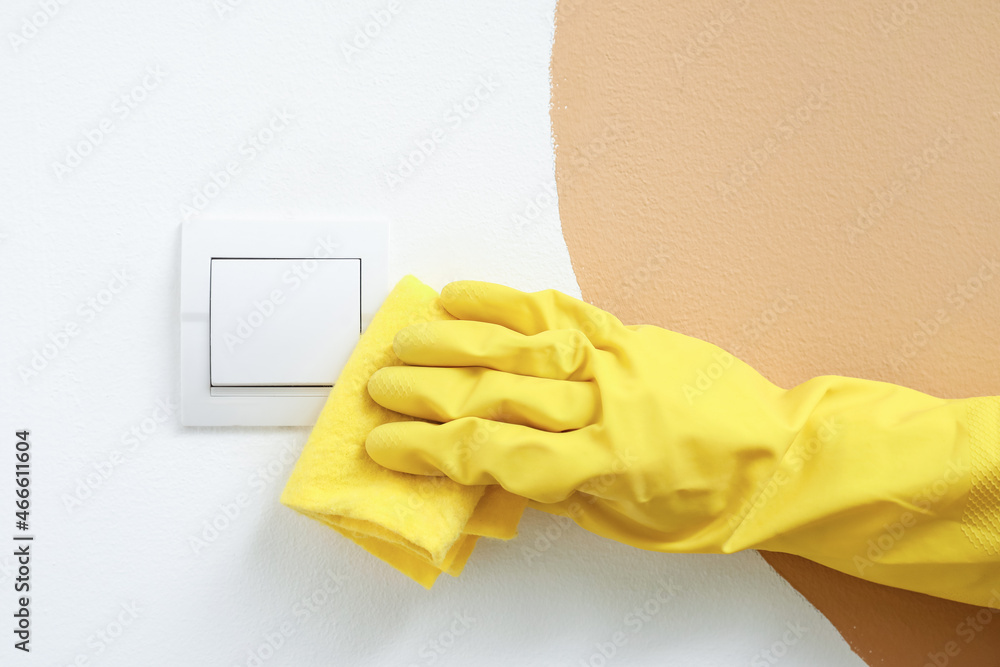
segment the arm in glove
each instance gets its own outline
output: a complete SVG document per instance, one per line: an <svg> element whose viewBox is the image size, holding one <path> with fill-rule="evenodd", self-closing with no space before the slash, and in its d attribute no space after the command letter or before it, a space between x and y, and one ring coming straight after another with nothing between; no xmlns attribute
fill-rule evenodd
<svg viewBox="0 0 1000 667"><path fill-rule="evenodd" d="M1000 398L942 399L891 384L841 377L817 377L787 391L776 386L747 365L714 345L654 326L626 326L606 312L553 290L528 294L490 283L458 282L443 289L442 304L458 320L418 324L400 331L393 347L406 366L384 368L371 377L369 394L384 407L427 420L386 424L373 430L366 441L369 454L383 466L414 474L445 475L462 484L498 484L533 501L534 507L570 517L587 530L640 548L669 552L732 552L755 547L801 555L838 570L873 581L975 604L1000 606Z"/></svg>

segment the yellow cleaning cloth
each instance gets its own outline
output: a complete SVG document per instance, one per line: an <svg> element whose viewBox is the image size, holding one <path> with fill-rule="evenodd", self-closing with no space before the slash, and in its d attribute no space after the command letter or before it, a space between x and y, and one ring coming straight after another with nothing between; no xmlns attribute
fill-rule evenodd
<svg viewBox="0 0 1000 667"><path fill-rule="evenodd" d="M402 364L391 350L394 336L403 327L418 322L453 319L441 306L436 291L409 275L396 285L359 341L332 390L281 497L282 504L326 524L429 589L441 571L457 577L471 554L478 536L510 539L516 535L516 528L527 501L496 486L462 486L445 477L425 477L392 471L376 464L365 451L366 434L382 423L412 419L377 405L366 390L369 378L378 368Z"/></svg>

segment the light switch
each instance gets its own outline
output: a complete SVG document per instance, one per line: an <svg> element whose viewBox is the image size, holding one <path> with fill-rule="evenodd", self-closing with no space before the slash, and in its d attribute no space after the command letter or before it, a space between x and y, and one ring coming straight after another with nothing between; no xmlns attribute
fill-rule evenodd
<svg viewBox="0 0 1000 667"><path fill-rule="evenodd" d="M210 339L211 384L215 387L332 386L361 333L361 258L299 258L213 258L211 262Z"/></svg>
<svg viewBox="0 0 1000 667"><path fill-rule="evenodd" d="M190 221L183 226L181 250L180 350L181 422L189 426L313 426L342 369L388 292L388 223L381 218L351 217L334 221Z"/></svg>

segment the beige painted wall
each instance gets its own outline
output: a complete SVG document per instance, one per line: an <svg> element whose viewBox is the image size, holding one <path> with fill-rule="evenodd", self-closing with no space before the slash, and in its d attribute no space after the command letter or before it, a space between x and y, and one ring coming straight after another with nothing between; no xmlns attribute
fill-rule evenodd
<svg viewBox="0 0 1000 667"><path fill-rule="evenodd" d="M786 388L818 374L838 374L892 381L945 397L1000 394L1000 6L994 0L946 3L917 0L836 3L803 1L615 2L562 0L559 5L552 65L552 122L557 145L557 178L564 231L584 297L632 323L654 323L705 339L731 350ZM865 658L909 665L949 639L966 608L880 589L789 558L771 561L835 621ZM974 656L1000 650L1000 622L950 662L975 665ZM847 626L866 614L877 631L863 641Z"/></svg>

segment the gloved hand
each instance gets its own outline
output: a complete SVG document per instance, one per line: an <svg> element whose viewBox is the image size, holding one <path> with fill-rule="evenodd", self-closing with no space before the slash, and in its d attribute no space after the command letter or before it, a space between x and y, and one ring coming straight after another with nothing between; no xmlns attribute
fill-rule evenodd
<svg viewBox="0 0 1000 667"><path fill-rule="evenodd" d="M987 604L994 587L1000 592L1000 398L945 400L886 383L831 376L817 378L785 391L715 345L653 326L626 326L606 312L552 290L529 294L497 285L469 281L445 286L441 303L458 320L416 324L398 333L393 350L407 365L378 370L368 383L371 396L384 407L430 421L389 423L368 434L367 452L383 466L415 474L445 474L461 484L495 484L531 499L534 507L569 517L592 532L645 549L675 552L731 552L754 547L799 554L858 577L976 604Z"/></svg>

